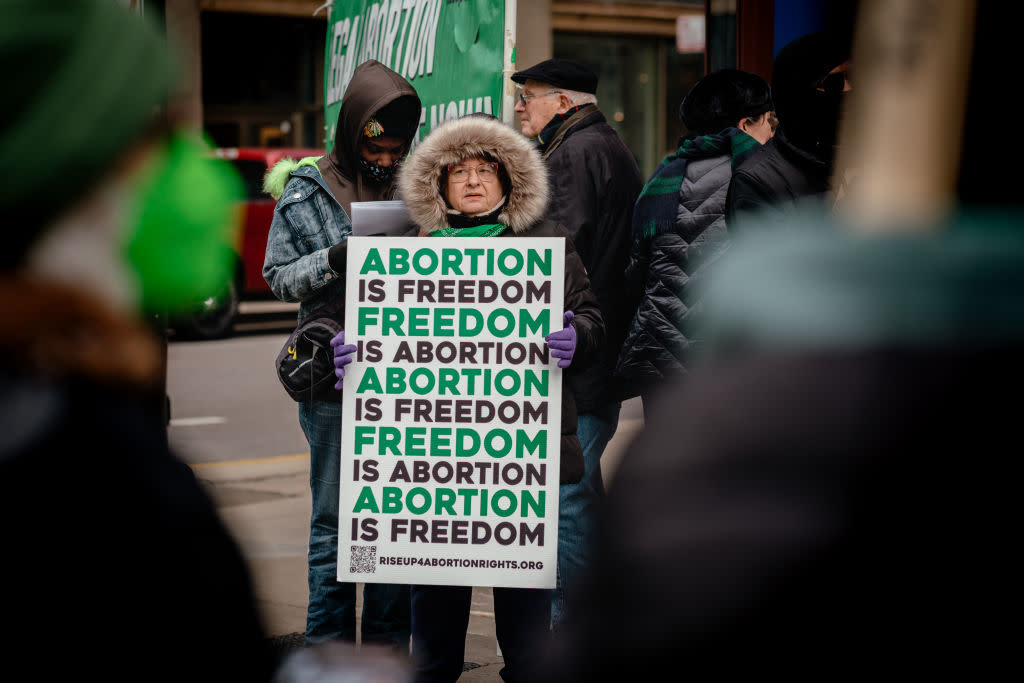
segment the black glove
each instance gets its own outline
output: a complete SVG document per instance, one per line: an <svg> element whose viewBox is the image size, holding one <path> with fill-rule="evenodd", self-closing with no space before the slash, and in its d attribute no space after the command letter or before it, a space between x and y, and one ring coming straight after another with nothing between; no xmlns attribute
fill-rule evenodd
<svg viewBox="0 0 1024 683"><path fill-rule="evenodd" d="M347 240L343 240L328 249L328 259L329 265L338 275L344 275L346 266L347 256Z"/></svg>

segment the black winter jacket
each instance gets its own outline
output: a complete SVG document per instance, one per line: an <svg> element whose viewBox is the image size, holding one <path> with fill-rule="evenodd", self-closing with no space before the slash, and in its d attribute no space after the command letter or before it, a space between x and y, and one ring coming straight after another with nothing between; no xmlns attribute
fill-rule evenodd
<svg viewBox="0 0 1024 683"><path fill-rule="evenodd" d="M694 290L706 266L725 250L728 240L724 216L726 195L732 172L731 158L728 154L689 162L679 190L680 201L675 222L675 231L635 241L626 277L627 289L638 302L624 342L620 350L616 373L633 395L650 391L661 380L686 374L686 353L695 342L690 320L699 310L699 300Z"/></svg>
<svg viewBox="0 0 1024 683"><path fill-rule="evenodd" d="M566 227L586 268L605 323L606 338L598 359L585 372L570 368L569 379L580 413L594 412L607 403L620 399L622 394L613 377L614 368L632 313L625 295L624 276L630 253L632 212L643 183L635 158L596 106L589 105L590 113L573 125L565 124L557 131L554 140L562 135L561 141L542 149L549 172L551 195L550 218Z"/></svg>
<svg viewBox="0 0 1024 683"><path fill-rule="evenodd" d="M830 188L831 180L831 164L796 146L786 136L781 126L775 135L733 173L726 201L726 221L730 229L734 229L745 220L744 215L752 212L767 213L769 218L790 213L796 208L823 201Z"/></svg>
<svg viewBox="0 0 1024 683"><path fill-rule="evenodd" d="M673 386L620 463L595 532L593 574L577 595L536 683L634 679L637 659L656 677L678 678L680 658L696 671L712 670L724 679L775 670L810 681L841 660L868 676L879 667L939 677L953 667L976 679L979 665L990 666L994 651L995 629L962 626L985 623L992 608L1018 590L1020 565L1008 540L1017 533L1019 478L1004 446L1019 439L1019 404L1002 398L999 388L1024 383L1024 238L1019 210L961 216L913 234L895 232L866 239L822 217L789 233L761 230L734 237L727 256L717 263L708 314L722 334L708 338L715 364L693 363L691 375Z"/></svg>
<svg viewBox="0 0 1024 683"><path fill-rule="evenodd" d="M277 663L263 624L246 561L205 490L188 466L167 448L165 428L152 406L165 400L160 383L163 371L155 334L76 287L50 284L39 278L0 276L0 459L0 523L4 552L3 580L0 590L5 622L4 649L51 680L73 680L91 668L107 681L270 681ZM71 610L88 618L88 627L70 631L58 625Z"/></svg>
<svg viewBox="0 0 1024 683"><path fill-rule="evenodd" d="M399 188L411 216L422 234L449 226L449 208L438 189L443 170L447 165L484 152L499 160L509 179L510 187L505 202L498 211L497 221L510 227L497 239L523 237L565 237L564 285L564 308L575 313L572 324L577 334L577 345L570 368L584 368L593 361L601 345L605 330L598 302L591 288L586 270L566 229L546 218L545 212L548 201L546 169L539 155L525 137L496 120L470 116L448 122L431 132L420 144L400 173ZM577 404L567 380L568 370L563 376L561 399L560 484L577 483L583 475L583 453L577 434Z"/></svg>

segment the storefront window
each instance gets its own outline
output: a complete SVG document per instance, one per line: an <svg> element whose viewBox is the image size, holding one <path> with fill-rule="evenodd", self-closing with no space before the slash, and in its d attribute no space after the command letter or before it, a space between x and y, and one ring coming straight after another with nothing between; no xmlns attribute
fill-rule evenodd
<svg viewBox="0 0 1024 683"><path fill-rule="evenodd" d="M681 54L677 52L674 41L665 38L586 35L555 32L553 39L554 57L573 59L585 64L598 74L598 106L636 157L642 175L647 178L666 154L675 150L678 138L685 130L678 116L678 106L684 94L703 73L703 53Z"/></svg>

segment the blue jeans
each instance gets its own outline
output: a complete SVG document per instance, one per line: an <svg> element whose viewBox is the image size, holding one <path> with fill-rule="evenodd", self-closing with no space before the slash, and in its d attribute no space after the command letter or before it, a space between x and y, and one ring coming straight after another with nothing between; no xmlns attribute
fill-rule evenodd
<svg viewBox="0 0 1024 683"><path fill-rule="evenodd" d="M341 407L339 403L317 401L299 403L299 421L310 447L310 485L312 496L312 509L308 556L308 575L309 593L305 637L308 644L336 638L355 642L356 583L338 583L337 569L340 480L340 443ZM365 583L364 587L361 626L362 642L390 644L407 654L410 634L410 602L408 585L379 584Z"/></svg>
<svg viewBox="0 0 1024 683"><path fill-rule="evenodd" d="M416 672L412 683L454 683L462 674L473 587L466 586L446 586L414 585L411 589L413 657ZM496 636L505 663L499 674L505 683L515 683L535 680L535 673L542 664L547 641L550 605L549 592L544 590L493 587L493 595Z"/></svg>
<svg viewBox="0 0 1024 683"><path fill-rule="evenodd" d="M615 403L603 407L600 413L587 413L578 415L577 435L582 446L584 461L584 474L580 481L574 484L564 484L559 486L559 508L556 587L551 593L551 618L553 627L557 629L565 617L567 594L574 590L582 571L590 562L592 540L591 536L598 504L604 495L604 487L600 464L601 455L616 431L621 404Z"/></svg>

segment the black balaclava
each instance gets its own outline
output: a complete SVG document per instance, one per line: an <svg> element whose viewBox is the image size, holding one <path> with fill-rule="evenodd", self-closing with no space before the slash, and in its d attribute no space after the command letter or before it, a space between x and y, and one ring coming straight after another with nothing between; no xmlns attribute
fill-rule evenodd
<svg viewBox="0 0 1024 683"><path fill-rule="evenodd" d="M780 50L774 62L772 80L772 94L777 115L786 138L793 144L821 159L832 159L837 139L838 124L843 105L842 82L838 88L827 87L825 92L817 91L816 86L833 69L849 59L848 44L823 33L812 33L793 40Z"/></svg>

